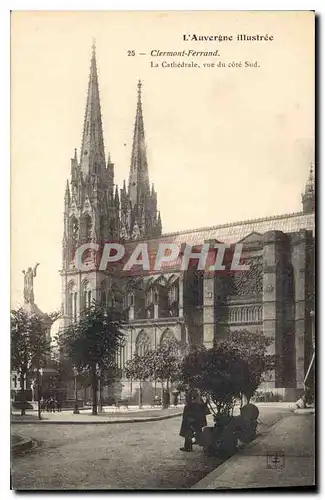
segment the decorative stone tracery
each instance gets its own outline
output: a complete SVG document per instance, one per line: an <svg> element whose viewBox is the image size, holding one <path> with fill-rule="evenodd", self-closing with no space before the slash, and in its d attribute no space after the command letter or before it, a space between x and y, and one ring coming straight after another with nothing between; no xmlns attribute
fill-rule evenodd
<svg viewBox="0 0 325 500"><path fill-rule="evenodd" d="M252 306L231 307L229 311L229 320L231 324L242 323L257 323L262 322L263 317L262 316L262 305L255 305Z"/></svg>

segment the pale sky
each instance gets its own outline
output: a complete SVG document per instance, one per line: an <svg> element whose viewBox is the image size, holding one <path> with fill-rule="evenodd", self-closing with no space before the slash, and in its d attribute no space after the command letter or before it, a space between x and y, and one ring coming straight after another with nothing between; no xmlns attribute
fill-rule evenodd
<svg viewBox="0 0 325 500"><path fill-rule="evenodd" d="M65 183L70 174L70 160L76 147L80 152L92 42L95 37L106 156L110 151L115 167L115 180L121 188L129 170L137 92L137 79L143 79L143 107L150 180L155 183L164 232L207 226L301 210L301 197L314 153L314 18L313 12L173 12L167 13L133 12L13 12L12 17L12 120L12 171L11 249L12 307L23 302L23 269L40 262L34 287L36 304L47 313L61 305L61 245L63 226L63 206ZM184 42L183 33L203 35L269 34L274 36L273 42ZM201 50L220 50L220 58L153 58L149 53L155 49L164 51ZM203 68L203 62L258 61L260 68ZM179 62L192 60L200 64L202 68L150 68L150 61L159 62ZM128 58L127 50L147 53Z"/></svg>

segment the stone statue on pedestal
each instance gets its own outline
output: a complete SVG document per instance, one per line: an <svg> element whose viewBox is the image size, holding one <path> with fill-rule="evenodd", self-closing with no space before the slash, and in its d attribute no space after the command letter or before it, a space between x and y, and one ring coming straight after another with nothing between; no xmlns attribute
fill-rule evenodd
<svg viewBox="0 0 325 500"><path fill-rule="evenodd" d="M37 262L34 268L28 267L27 271L23 270L22 272L24 275L24 300L26 304L34 304L34 300L33 281L34 277L36 277L36 273L37 267L40 265Z"/></svg>

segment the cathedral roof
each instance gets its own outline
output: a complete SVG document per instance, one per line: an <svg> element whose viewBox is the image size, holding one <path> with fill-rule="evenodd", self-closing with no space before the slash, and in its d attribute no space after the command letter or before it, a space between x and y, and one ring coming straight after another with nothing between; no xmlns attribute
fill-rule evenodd
<svg viewBox="0 0 325 500"><path fill-rule="evenodd" d="M247 236L254 232L262 234L268 231L276 230L286 233L290 233L297 232L302 229L310 230L314 231L314 214L305 214L299 211L298 213L286 214L263 218L253 219L225 224L188 230L177 232L163 234L158 240L179 243L186 243L194 245L201 244L205 241L214 239L224 243L232 244L240 241Z"/></svg>
<svg viewBox="0 0 325 500"><path fill-rule="evenodd" d="M245 238L253 233L261 235L266 232L276 230L285 233L295 233L302 229L314 231L314 214L305 214L300 212L298 213L286 214L264 218L254 219L214 226L163 234L160 238L144 240L148 245L149 258L151 263L150 269L153 269L154 262L156 255L159 243L174 243L178 245L188 244L194 246L200 246L205 242L211 240L216 240L221 243L230 244L234 244L241 241ZM180 269L182 258L181 252L174 261L163 262L160 272L171 273ZM141 265L138 270L136 265L129 274L132 275L149 275L157 273L157 271L143 272ZM131 251L139 241L128 243Z"/></svg>

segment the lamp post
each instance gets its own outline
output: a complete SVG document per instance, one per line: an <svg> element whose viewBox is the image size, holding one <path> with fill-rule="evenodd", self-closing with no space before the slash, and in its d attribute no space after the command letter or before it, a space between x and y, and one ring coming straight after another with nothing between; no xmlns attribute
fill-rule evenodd
<svg viewBox="0 0 325 500"><path fill-rule="evenodd" d="M312 333L312 345L313 353L315 350L315 335L314 328L315 316L315 312L316 311L312 310L310 312L311 319Z"/></svg>
<svg viewBox="0 0 325 500"><path fill-rule="evenodd" d="M77 384L77 377L78 373L76 369L76 368L73 369L74 379L74 396L75 402L74 409L73 413L75 414L79 414L80 413L78 405L78 401Z"/></svg>
<svg viewBox="0 0 325 500"><path fill-rule="evenodd" d="M308 367L304 380L305 393L307 394L307 402L311 400L314 402L315 401L314 388L309 385L309 382L307 385L308 378L312 368L315 361L315 344L314 325L315 311L311 309L310 313L311 319L312 339L312 353L311 360ZM312 386L314 386L314 381L312 381Z"/></svg>
<svg viewBox="0 0 325 500"><path fill-rule="evenodd" d="M40 420L42 419L41 414L41 389L42 381L43 369L41 368L40 367L37 371L37 387L38 405L38 419Z"/></svg>

